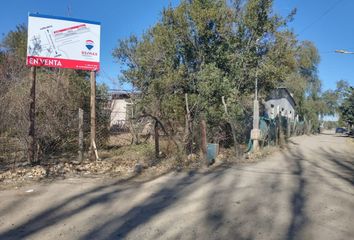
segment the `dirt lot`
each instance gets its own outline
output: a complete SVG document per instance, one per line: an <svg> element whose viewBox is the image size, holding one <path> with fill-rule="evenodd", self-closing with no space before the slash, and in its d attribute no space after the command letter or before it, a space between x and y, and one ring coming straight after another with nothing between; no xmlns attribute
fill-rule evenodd
<svg viewBox="0 0 354 240"><path fill-rule="evenodd" d="M354 144L350 139L326 133L315 136L304 136L293 138L287 148L272 154L259 163L216 168L211 171L169 173L152 180L146 180L135 178L125 181L113 179L91 178L71 178L46 184L43 183L0 191L0 239L332 239L352 239L354 232L352 225L354 221Z"/></svg>

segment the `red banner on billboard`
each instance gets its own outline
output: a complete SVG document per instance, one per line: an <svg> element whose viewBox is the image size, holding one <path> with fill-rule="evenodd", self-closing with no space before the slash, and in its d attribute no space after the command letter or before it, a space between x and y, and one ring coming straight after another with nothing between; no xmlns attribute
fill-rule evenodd
<svg viewBox="0 0 354 240"><path fill-rule="evenodd" d="M85 70L95 71L99 71L100 66L100 62L95 62L78 60L74 60L58 58L51 58L32 56L28 56L27 59L27 65L32 66L40 66L58 68L67 68Z"/></svg>

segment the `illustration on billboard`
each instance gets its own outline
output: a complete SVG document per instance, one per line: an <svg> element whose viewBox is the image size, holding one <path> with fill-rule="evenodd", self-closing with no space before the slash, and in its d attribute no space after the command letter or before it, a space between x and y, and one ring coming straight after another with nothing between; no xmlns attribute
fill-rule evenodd
<svg viewBox="0 0 354 240"><path fill-rule="evenodd" d="M63 68L67 68L98 71L100 65L99 61L100 55L100 24L96 22L74 19L70 18L56 17L38 14L29 14L28 27L27 61L27 65L34 66L41 66Z"/></svg>

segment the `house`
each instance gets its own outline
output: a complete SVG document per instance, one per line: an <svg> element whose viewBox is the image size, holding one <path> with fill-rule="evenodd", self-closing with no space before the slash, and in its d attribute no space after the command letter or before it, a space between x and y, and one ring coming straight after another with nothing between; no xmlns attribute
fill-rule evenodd
<svg viewBox="0 0 354 240"><path fill-rule="evenodd" d="M110 116L110 128L113 129L117 129L126 128L127 126L127 122L129 118L133 117L133 106L131 98L133 93L129 91L123 90L112 90L110 91L109 92L109 103L108 107L111 111Z"/></svg>
<svg viewBox="0 0 354 240"><path fill-rule="evenodd" d="M269 95L264 103L265 111L269 118L273 119L278 115L286 117L291 120L294 120L296 117L295 108L296 104L294 99L292 95L288 90L288 89L284 87L280 87L275 89L269 94Z"/></svg>

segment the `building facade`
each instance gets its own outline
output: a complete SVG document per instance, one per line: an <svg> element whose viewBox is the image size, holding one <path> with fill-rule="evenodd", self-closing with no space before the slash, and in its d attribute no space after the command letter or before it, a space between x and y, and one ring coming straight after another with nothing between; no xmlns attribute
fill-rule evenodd
<svg viewBox="0 0 354 240"><path fill-rule="evenodd" d="M297 114L296 116L295 108L296 104L291 93L289 92L287 88L286 88L280 87L282 88L277 88L272 91L266 99L266 100L264 104L265 109L265 113L269 118L273 119L278 115L286 117L292 120L297 119Z"/></svg>
<svg viewBox="0 0 354 240"><path fill-rule="evenodd" d="M131 98L131 93L127 91L110 91L109 94L110 98L109 102L110 116L110 127L113 128L122 128L126 127L127 123L128 120L133 117L133 106Z"/></svg>

